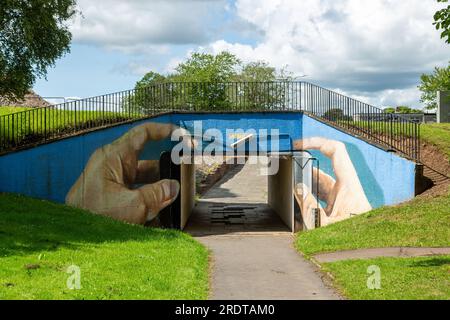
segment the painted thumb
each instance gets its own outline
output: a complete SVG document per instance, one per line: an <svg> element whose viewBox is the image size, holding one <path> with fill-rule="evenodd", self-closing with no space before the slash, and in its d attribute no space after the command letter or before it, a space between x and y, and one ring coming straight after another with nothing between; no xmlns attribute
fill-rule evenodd
<svg viewBox="0 0 450 320"><path fill-rule="evenodd" d="M147 208L148 214L148 218L152 219L156 217L160 211L175 201L178 196L180 188L179 182L175 180L162 180L153 184L151 184L142 186L139 190L143 196L143 200Z"/></svg>

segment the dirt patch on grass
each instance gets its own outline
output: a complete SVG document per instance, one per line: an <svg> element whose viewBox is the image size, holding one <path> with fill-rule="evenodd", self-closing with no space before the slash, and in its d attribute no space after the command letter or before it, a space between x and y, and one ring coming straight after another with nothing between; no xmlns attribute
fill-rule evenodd
<svg viewBox="0 0 450 320"><path fill-rule="evenodd" d="M422 193L419 197L424 198L432 198L445 195L448 195L450 186L450 178L445 178L450 176L450 161L446 154L443 153L437 146L427 143L421 143L421 162L425 165L424 172L424 176L434 182L433 183L432 187Z"/></svg>
<svg viewBox="0 0 450 320"><path fill-rule="evenodd" d="M431 144L425 143L421 143L421 160L424 164L437 171L441 173L446 175L450 175L450 159L437 147Z"/></svg>
<svg viewBox="0 0 450 320"><path fill-rule="evenodd" d="M440 184L437 184L433 186L418 196L417 198L434 198L442 196L448 195L450 191L450 179L445 182Z"/></svg>

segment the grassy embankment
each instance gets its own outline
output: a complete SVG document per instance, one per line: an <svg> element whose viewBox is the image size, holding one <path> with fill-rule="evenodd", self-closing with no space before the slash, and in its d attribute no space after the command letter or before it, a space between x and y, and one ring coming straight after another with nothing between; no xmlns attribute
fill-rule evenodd
<svg viewBox="0 0 450 320"><path fill-rule="evenodd" d="M364 215L323 228L298 234L296 242L297 248L309 257L319 253L366 248L378 248L402 246L407 247L450 247L450 195L433 198L416 199L400 206L380 208ZM334 276L336 285L348 298L355 299L450 299L450 255L439 257L413 258L386 258L367 260L350 260L323 264L323 268ZM450 158L450 124L427 124L422 126L422 136L423 140L438 147L445 154ZM366 284L368 276L367 268L372 265L380 266L382 279L382 290L369 290Z"/></svg>
<svg viewBox="0 0 450 320"><path fill-rule="evenodd" d="M431 199L417 199L407 204L395 207L386 207L375 210L367 214L323 228L298 234L296 244L298 249L310 257L317 253L321 253L364 248L405 247L450 247L450 195ZM450 299L450 256L411 259L410 258L386 258L371 260L363 260L343 261L323 264L324 270L329 272L335 277L337 286L348 298L355 299ZM367 268L372 265L376 265L381 268L382 276L382 290L369 290L366 285L368 276Z"/></svg>
<svg viewBox="0 0 450 320"><path fill-rule="evenodd" d="M66 206L16 195L0 194L0 299L206 299L208 292L208 251L203 246L187 235L176 231L151 229L126 224ZM70 277L75 275L71 266L79 267L81 290L70 290L66 283L75 284Z"/></svg>
<svg viewBox="0 0 450 320"><path fill-rule="evenodd" d="M139 117L139 115L130 114L108 111L85 110L85 111L62 110L49 108L34 108L14 107L0 106L0 140L2 144L15 143L25 140L30 141L36 140L45 135L49 138L53 134L63 134L72 132L74 128L83 129L94 127L110 123L113 123Z"/></svg>

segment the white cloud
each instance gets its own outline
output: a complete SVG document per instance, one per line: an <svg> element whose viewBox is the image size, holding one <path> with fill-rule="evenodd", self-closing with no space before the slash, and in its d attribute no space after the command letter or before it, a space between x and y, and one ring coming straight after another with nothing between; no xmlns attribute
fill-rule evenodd
<svg viewBox="0 0 450 320"><path fill-rule="evenodd" d="M419 106L420 98L420 93L416 86L411 87L402 89L388 89L380 91L370 92L347 91L337 88L335 90L343 95L350 96L358 100L374 105L381 107L404 106Z"/></svg>
<svg viewBox="0 0 450 320"><path fill-rule="evenodd" d="M224 0L154 0L150 1L140 0L105 0L99 1L79 0L78 5L82 15L76 18L71 28L75 42L93 44L130 53L140 53L166 50L165 45L194 44L205 43L211 37L210 28L205 28L205 25L210 25L211 19L215 12L225 7Z"/></svg>
<svg viewBox="0 0 450 320"><path fill-rule="evenodd" d="M227 0L105 0L100 1L78 0L79 5L84 17L76 20L72 28L75 42L92 44L126 53L130 58L128 62L114 68L117 72L140 75L151 69L162 72L169 72L195 48L216 53L225 50L234 53L244 61L265 60L279 68L287 66L297 75L308 75L307 80L360 98L365 101L378 105L406 104L419 107L419 93L417 87L420 73L431 72L435 66L447 64L450 59L450 46L445 44L432 24L434 12L443 5L432 0L237 0L233 3Z"/></svg>
<svg viewBox="0 0 450 320"><path fill-rule="evenodd" d="M439 34L432 25L433 15L440 6L433 0L373 0L369 1L353 0L336 1L332 0L236 0L236 10L241 19L259 27L264 32L264 39L254 46L220 40L211 43L207 49L213 52L226 50L236 54L245 61L259 59L266 60L278 67L287 66L298 75L307 74L309 81L318 82L328 87L341 90L362 96L379 105L396 103L418 105L418 93L416 87L421 73L432 71L434 66L446 64L450 58L450 47L439 38Z"/></svg>

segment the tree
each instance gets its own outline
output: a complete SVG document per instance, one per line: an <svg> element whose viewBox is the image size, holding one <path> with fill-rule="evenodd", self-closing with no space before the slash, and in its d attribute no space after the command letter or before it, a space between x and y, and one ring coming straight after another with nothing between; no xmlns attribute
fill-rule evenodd
<svg viewBox="0 0 450 320"><path fill-rule="evenodd" d="M145 75L136 85L138 92L134 94L140 97L138 109L148 109L152 108L163 109L172 109L176 108L202 110L230 109L233 105L241 109L270 109L285 103L287 90L282 83L277 82L277 70L264 61L251 62L242 66L241 61L233 54L226 52L222 52L216 55L204 53L193 53L188 59L177 66L174 73L166 76L151 72ZM281 74L285 75L286 71L282 69ZM157 85L157 83L166 83L163 85Z"/></svg>
<svg viewBox="0 0 450 320"><path fill-rule="evenodd" d="M386 113L395 114L393 113L402 114L407 114L422 113L422 110L414 109L408 106L397 106L396 108L392 107L385 108L384 111Z"/></svg>
<svg viewBox="0 0 450 320"><path fill-rule="evenodd" d="M76 14L75 5L75 0L35 0L31 1L21 0L1 0L0 5L0 95L12 99L22 99L38 77L45 77L48 68L53 65L58 59L70 50L71 34L66 23L70 19Z"/></svg>
<svg viewBox="0 0 450 320"><path fill-rule="evenodd" d="M231 81L236 75L241 62L235 55L227 52L222 52L216 55L204 53L193 53L186 61L179 64L175 69L175 73L169 77L171 81L178 82L187 83L187 85L179 86L177 92L186 99L188 105L194 108L206 110L222 108L226 108L231 104L227 92L227 82Z"/></svg>
<svg viewBox="0 0 450 320"><path fill-rule="evenodd" d="M143 78L136 83L134 92L131 94L124 100L123 105L124 109L132 113L147 113L152 109L164 109L164 97L168 95L167 88L163 84L167 81L167 77L155 72L151 71L143 76Z"/></svg>
<svg viewBox="0 0 450 320"><path fill-rule="evenodd" d="M164 83L167 79L166 77L158 73L151 71L146 74L145 74L143 78L136 83L135 88L137 89L146 87L159 83Z"/></svg>
<svg viewBox="0 0 450 320"><path fill-rule="evenodd" d="M422 113L422 111L417 109L412 108L408 106L398 106L396 109L396 113L403 114L407 114Z"/></svg>
<svg viewBox="0 0 450 320"><path fill-rule="evenodd" d="M421 83L418 88L422 91L421 102L425 103L426 107L424 107L428 110L437 109L437 91L450 91L450 63L449 66L442 68L436 67L433 74L423 74L421 77Z"/></svg>
<svg viewBox="0 0 450 320"><path fill-rule="evenodd" d="M434 24L435 25L437 30L441 30L441 38L446 40L447 43L450 44L450 5L446 6L448 7L442 9L435 13L434 18L435 21ZM442 3L446 3L449 1L447 0L437 0L438 2Z"/></svg>
<svg viewBox="0 0 450 320"><path fill-rule="evenodd" d="M237 78L241 81L250 81L260 82L275 81L277 77L277 73L275 68L270 66L267 62L263 61L259 61L255 62L251 62L247 64L243 67L241 72Z"/></svg>
<svg viewBox="0 0 450 320"><path fill-rule="evenodd" d="M396 108L392 107L388 107L383 110L384 112L385 113L392 114L396 112Z"/></svg>
<svg viewBox="0 0 450 320"><path fill-rule="evenodd" d="M233 54L226 52L222 52L216 55L204 53L193 53L186 61L179 64L175 69L176 73L171 77L174 81L191 82L225 82L229 81L237 74L237 70L242 62Z"/></svg>

